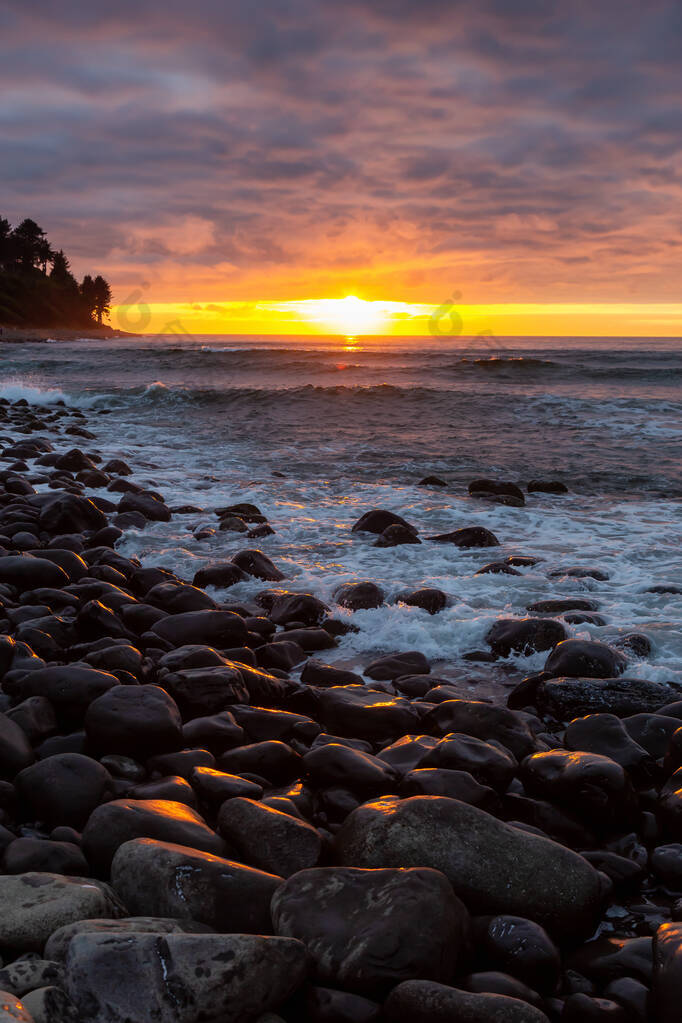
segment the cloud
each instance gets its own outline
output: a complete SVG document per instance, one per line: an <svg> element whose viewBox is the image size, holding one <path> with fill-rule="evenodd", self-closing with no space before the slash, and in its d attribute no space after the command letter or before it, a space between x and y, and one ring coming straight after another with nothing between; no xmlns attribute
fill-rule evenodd
<svg viewBox="0 0 682 1023"><path fill-rule="evenodd" d="M122 296L145 280L155 301L283 300L363 291L363 297L437 303L457 285L466 301L677 300L678 284L680 169L682 9L671 0L636 1L480 0L261 0L196 0L189 13L185 3L123 0L110 8L72 1L7 0L0 16L5 55L0 65L3 214L14 220L33 215L71 256L76 272L104 271Z"/></svg>

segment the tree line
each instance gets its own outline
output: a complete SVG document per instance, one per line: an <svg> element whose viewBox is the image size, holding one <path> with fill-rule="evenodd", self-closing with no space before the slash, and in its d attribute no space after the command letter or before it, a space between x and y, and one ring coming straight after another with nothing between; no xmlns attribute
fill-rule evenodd
<svg viewBox="0 0 682 1023"><path fill-rule="evenodd" d="M101 275L85 275L80 284L71 271L69 262L62 249L54 250L44 232L34 220L26 219L13 228L8 220L0 216L0 324L16 326L84 327L102 324L102 320L109 312L112 296L109 284Z"/></svg>

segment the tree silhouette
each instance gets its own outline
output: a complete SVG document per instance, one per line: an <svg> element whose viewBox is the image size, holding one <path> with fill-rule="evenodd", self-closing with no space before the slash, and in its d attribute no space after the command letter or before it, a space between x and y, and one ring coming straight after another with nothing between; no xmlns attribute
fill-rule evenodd
<svg viewBox="0 0 682 1023"><path fill-rule="evenodd" d="M111 287L101 275L94 279L87 274L79 285L71 270L68 259L62 249L53 250L43 230L34 220L26 218L14 230L7 219L0 217L0 324L80 328L102 323L102 319L109 311L111 300Z"/></svg>
<svg viewBox="0 0 682 1023"><path fill-rule="evenodd" d="M95 310L98 324L102 325L102 317L109 314L112 296L110 285L100 274L94 280L93 284L95 299Z"/></svg>

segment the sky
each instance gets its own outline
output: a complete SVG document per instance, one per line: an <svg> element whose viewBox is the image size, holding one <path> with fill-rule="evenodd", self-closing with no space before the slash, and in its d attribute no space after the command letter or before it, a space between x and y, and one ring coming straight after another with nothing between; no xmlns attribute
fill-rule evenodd
<svg viewBox="0 0 682 1023"><path fill-rule="evenodd" d="M54 245L66 249L76 273L102 272L114 290L113 324L153 332L176 322L184 332L434 332L453 311L464 333L682 334L681 252L682 100L682 5L672 0L294 0L119 1L115 6L74 0L5 0L0 8L0 216L37 219Z"/></svg>

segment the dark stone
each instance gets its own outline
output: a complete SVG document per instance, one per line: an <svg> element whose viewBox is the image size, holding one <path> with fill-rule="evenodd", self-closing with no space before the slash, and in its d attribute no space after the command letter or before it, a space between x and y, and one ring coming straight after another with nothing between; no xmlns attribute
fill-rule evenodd
<svg viewBox="0 0 682 1023"><path fill-rule="evenodd" d="M549 578L556 578L566 577L571 578L592 578L599 581L606 581L610 578L608 574L602 570L588 567L575 566L557 569L549 572Z"/></svg>
<svg viewBox="0 0 682 1023"><path fill-rule="evenodd" d="M376 509L362 515L360 519L356 521L352 528L352 532L367 532L377 534L381 534L389 527L395 525L399 525L409 529L412 533L416 535L417 529L400 516L389 511Z"/></svg>
<svg viewBox="0 0 682 1023"><path fill-rule="evenodd" d="M394 769L398 775L403 775L418 766L424 758L438 743L437 739L429 735L406 735L390 745L383 748L377 756L378 760Z"/></svg>
<svg viewBox="0 0 682 1023"><path fill-rule="evenodd" d="M399 524L393 524L384 529L375 542L373 546L377 547L386 548L409 544L421 544L421 541L412 527Z"/></svg>
<svg viewBox="0 0 682 1023"><path fill-rule="evenodd" d="M217 829L228 844L228 848L235 851L239 859L260 869L286 878L309 867L315 866L319 860L322 847L322 841L316 829L306 822L249 798L237 797L224 801L218 816Z"/></svg>
<svg viewBox="0 0 682 1023"><path fill-rule="evenodd" d="M528 493L541 492L552 494L563 494L568 493L568 489L565 484L559 481L531 480L527 485L527 489Z"/></svg>
<svg viewBox="0 0 682 1023"><path fill-rule="evenodd" d="M335 743L329 743L311 750L304 755L302 765L304 775L312 785L320 788L341 786L366 796L382 794L392 789L396 782L397 774L391 765L369 754Z"/></svg>
<svg viewBox="0 0 682 1023"><path fill-rule="evenodd" d="M440 478L434 475L430 475L425 477L418 482L417 486L445 487L449 485Z"/></svg>
<svg viewBox="0 0 682 1023"><path fill-rule="evenodd" d="M337 588L334 594L334 600L341 606L354 611L362 609L376 608L382 606L385 596L384 591L376 584L370 581L363 581L352 583L347 583Z"/></svg>
<svg viewBox="0 0 682 1023"><path fill-rule="evenodd" d="M491 917L476 917L473 922L473 941L477 956L481 957L487 968L508 973L522 981L531 988L544 994L552 994L557 988L561 972L561 961L558 949L543 928L535 922L518 916L499 915Z"/></svg>
<svg viewBox="0 0 682 1023"><path fill-rule="evenodd" d="M148 520L153 521L168 522L171 518L171 512L165 503L150 492L146 491L140 493L126 492L118 503L118 512L122 514L126 512L138 512Z"/></svg>
<svg viewBox="0 0 682 1023"><path fill-rule="evenodd" d="M613 714L593 714L572 720L566 731L564 743L567 750L579 751L600 754L613 760L634 776L639 778L651 776L655 768L654 762L648 751L637 744L628 733L622 721Z"/></svg>
<svg viewBox="0 0 682 1023"><path fill-rule="evenodd" d="M421 766L466 771L479 781L501 791L505 790L516 773L517 761L512 755L497 744L485 741L472 736L458 733L450 733L440 740L421 760Z"/></svg>
<svg viewBox="0 0 682 1023"><path fill-rule="evenodd" d="M639 713L623 719L623 724L628 733L637 745L644 748L654 759L662 758L668 750L671 738L674 733L681 725L680 719L664 714L665 707L657 713Z"/></svg>
<svg viewBox="0 0 682 1023"><path fill-rule="evenodd" d="M549 752L535 753L521 762L519 776L527 793L563 805L598 831L626 830L633 821L636 811L636 800L632 785L623 767L608 757L586 752L572 752L556 749Z"/></svg>
<svg viewBox="0 0 682 1023"><path fill-rule="evenodd" d="M525 498L522 490L515 483L484 479L479 479L471 482L468 487L469 493L472 497L521 508L525 503Z"/></svg>
<svg viewBox="0 0 682 1023"><path fill-rule="evenodd" d="M248 702L249 696L242 672L234 663L228 662L216 667L193 668L166 674L163 678L164 686L176 701L185 719L201 718L226 711L232 704Z"/></svg>
<svg viewBox="0 0 682 1023"><path fill-rule="evenodd" d="M268 616L272 622L278 625L286 625L292 622L301 623L305 625L319 625L325 618L329 608L325 603L309 593L292 593L281 595L274 600Z"/></svg>
<svg viewBox="0 0 682 1023"><path fill-rule="evenodd" d="M201 644L223 648L241 646L245 640L247 631L243 619L233 612L218 610L201 610L181 614L171 615L157 622L151 629L153 634L177 647L192 644Z"/></svg>
<svg viewBox="0 0 682 1023"><path fill-rule="evenodd" d="M94 748L103 753L119 753L137 758L180 749L182 742L182 720L176 703L166 691L155 685L138 686L119 686L104 694L90 704L85 717L85 731Z"/></svg>
<svg viewBox="0 0 682 1023"><path fill-rule="evenodd" d="M406 774L400 786L400 794L405 797L420 795L449 797L480 808L492 813L499 811L499 798L493 789L480 783L469 773L465 771L436 768L419 768Z"/></svg>
<svg viewBox="0 0 682 1023"><path fill-rule="evenodd" d="M217 807L227 800L239 797L246 797L252 799L261 799L263 794L263 788L254 782L236 775L230 774L208 767L199 766L194 768L191 774L191 783L201 799L211 806Z"/></svg>
<svg viewBox="0 0 682 1023"><path fill-rule="evenodd" d="M274 784L287 781L298 776L301 769L301 757L288 745L280 741L272 740L247 745L223 753L217 761L220 769L229 773L240 774L244 773L253 774L266 779Z"/></svg>
<svg viewBox="0 0 682 1023"><path fill-rule="evenodd" d="M495 654L507 658L512 651L524 654L551 649L566 638L566 630L561 623L552 619L536 618L524 619L501 619L494 623L485 638Z"/></svg>
<svg viewBox="0 0 682 1023"><path fill-rule="evenodd" d="M549 840L507 825L481 810L453 799L417 796L402 801L391 797L365 804L350 814L336 837L336 856L341 863L365 868L427 866L443 871L472 912L517 914L537 921L563 940L591 934L600 915L603 894L600 876L582 857Z"/></svg>
<svg viewBox="0 0 682 1023"><path fill-rule="evenodd" d="M87 933L77 935L72 939L67 959L67 992L78 1007L80 1023L121 1023L134 1020L168 1023L197 1020L254 1021L268 1010L276 1007L302 984L307 970L305 950L300 943L286 939L244 934L171 934L164 936L134 933L117 936Z"/></svg>
<svg viewBox="0 0 682 1023"><path fill-rule="evenodd" d="M21 592L41 587L60 587L68 584L69 578L66 572L58 565L47 559L35 557L29 554L7 555L0 557L0 583L7 583L17 588Z"/></svg>
<svg viewBox="0 0 682 1023"><path fill-rule="evenodd" d="M107 519L103 512L90 500L84 497L72 494L62 494L51 498L41 506L39 521L41 530L53 536L60 534L81 533L88 530L98 530L107 525Z"/></svg>
<svg viewBox="0 0 682 1023"><path fill-rule="evenodd" d="M588 713L610 713L622 717L654 711L668 703L680 693L672 684L622 677L616 678L556 678L540 682L537 689L537 705L543 714L550 714L558 720L571 720L578 715Z"/></svg>
<svg viewBox="0 0 682 1023"><path fill-rule="evenodd" d="M121 845L115 855L111 869L112 886L132 915L172 918L182 920L195 920L222 932L271 933L270 901L282 882L280 877L253 868L194 848L168 842L140 838Z"/></svg>
<svg viewBox="0 0 682 1023"><path fill-rule="evenodd" d="M86 877L89 873L89 866L79 847L71 843L25 837L16 839L5 848L2 858L2 871L7 874L22 874L33 871L80 877Z"/></svg>
<svg viewBox="0 0 682 1023"><path fill-rule="evenodd" d="M423 588L413 591L403 590L396 595L396 601L425 610L431 615L435 615L444 609L448 604L448 597L442 590L435 588Z"/></svg>
<svg viewBox="0 0 682 1023"><path fill-rule="evenodd" d="M609 646L600 642L574 639L568 639L559 643L549 655L543 670L555 677L594 678L611 679L623 673L628 662L620 652Z"/></svg>
<svg viewBox="0 0 682 1023"><path fill-rule="evenodd" d="M91 814L83 833L83 850L89 862L98 873L107 874L116 851L122 844L136 838L149 838L164 842L172 842L218 856L224 852L224 843L206 824L201 816L185 804L169 801L156 801L121 799L101 805Z"/></svg>
<svg viewBox="0 0 682 1023"><path fill-rule="evenodd" d="M91 702L115 686L120 684L114 675L81 665L70 664L37 669L12 680L6 678L3 683L4 689L16 700L20 701L32 696L38 695L46 697L54 707L60 720L67 721L81 722L87 708Z"/></svg>
<svg viewBox="0 0 682 1023"><path fill-rule="evenodd" d="M203 748L207 749L216 756L243 743L244 739L244 730L235 720L234 716L229 712L225 711L214 715L196 718L184 724L182 728L183 743L188 747Z"/></svg>
<svg viewBox="0 0 682 1023"><path fill-rule="evenodd" d="M516 576L520 576L521 573L504 561L499 561L497 562L490 563L476 571L475 575L502 574Z"/></svg>
<svg viewBox="0 0 682 1023"><path fill-rule="evenodd" d="M418 651L408 651L388 655L375 660L364 669L365 676L378 681L390 681L402 675L415 674L430 674L430 664L423 654Z"/></svg>
<svg viewBox="0 0 682 1023"><path fill-rule="evenodd" d="M463 549L474 548L482 548L499 546L499 540L490 530L480 526L471 526L426 538L431 541L442 543L451 543Z"/></svg>
<svg viewBox="0 0 682 1023"><path fill-rule="evenodd" d="M193 586L204 588L208 586L219 588L227 588L249 578L249 575L236 565L229 562L212 565L200 570L193 577Z"/></svg>
<svg viewBox="0 0 682 1023"><path fill-rule="evenodd" d="M159 607L171 615L204 610L217 610L217 603L203 591L196 587L170 581L160 583L150 589L146 595L146 602Z"/></svg>
<svg viewBox="0 0 682 1023"><path fill-rule="evenodd" d="M339 867L328 867L302 871L291 878L275 893L272 906L273 922L277 933L303 940L313 961L316 979L321 983L334 983L355 992L379 997L398 981L414 977L423 977L437 980L452 977L468 931L468 913L441 872L422 868L406 870L367 870Z"/></svg>
<svg viewBox="0 0 682 1023"><path fill-rule="evenodd" d="M250 576L270 581L280 581L286 578L285 574L279 570L267 556L257 549L247 549L239 552L232 557L232 563Z"/></svg>
<svg viewBox="0 0 682 1023"><path fill-rule="evenodd" d="M387 1023L461 1023L548 1023L548 1017L540 1010L518 999L495 994L484 994L472 993L424 980L412 980L401 983L394 988L384 1005L384 1017Z"/></svg>
<svg viewBox="0 0 682 1023"><path fill-rule="evenodd" d="M425 720L426 724L439 734L458 732L486 740L496 740L509 750L518 760L536 750L536 741L525 719L507 708L474 700L446 699L429 712Z"/></svg>
<svg viewBox="0 0 682 1023"><path fill-rule="evenodd" d="M0 713L0 778L13 780L17 774L33 763L34 756L29 739L21 727L4 714Z"/></svg>
<svg viewBox="0 0 682 1023"><path fill-rule="evenodd" d="M15 782L18 796L26 813L31 812L33 820L38 820L50 826L65 825L79 829L83 827L90 815L111 790L112 780L107 770L95 760L77 753L63 753L48 757L26 768L17 775Z"/></svg>
<svg viewBox="0 0 682 1023"><path fill-rule="evenodd" d="M345 686L317 691L315 716L331 734L380 742L394 739L399 736L416 731L419 721L416 711L407 701L401 698L391 699L384 693L369 690L365 687Z"/></svg>
<svg viewBox="0 0 682 1023"><path fill-rule="evenodd" d="M192 787L186 779L178 775L171 775L139 784L124 793L130 798L138 800L168 801L182 803L197 810L197 797Z"/></svg>

